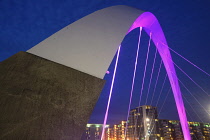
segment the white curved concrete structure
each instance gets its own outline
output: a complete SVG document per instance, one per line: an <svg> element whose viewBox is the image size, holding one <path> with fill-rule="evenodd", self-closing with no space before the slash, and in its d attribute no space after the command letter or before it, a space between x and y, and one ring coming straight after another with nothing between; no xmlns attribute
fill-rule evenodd
<svg viewBox="0 0 210 140"><path fill-rule="evenodd" d="M86 73L97 77L103 79L104 76L117 50L119 45L122 41L128 30L137 17L143 12L137 9L126 6L115 6L106 8L93 13L69 25L64 28L43 41L29 50L28 52L53 61L70 67Z"/></svg>

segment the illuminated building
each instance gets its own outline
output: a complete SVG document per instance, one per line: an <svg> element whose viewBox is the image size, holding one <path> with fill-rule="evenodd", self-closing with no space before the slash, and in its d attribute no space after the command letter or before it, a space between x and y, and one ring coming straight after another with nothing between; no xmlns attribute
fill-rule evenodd
<svg viewBox="0 0 210 140"><path fill-rule="evenodd" d="M82 140L99 140L101 139L101 135L103 126L103 124L87 124L86 126L86 130L82 137ZM106 125L106 129L108 129L109 125Z"/></svg>
<svg viewBox="0 0 210 140"><path fill-rule="evenodd" d="M192 122L188 122L188 123L190 127L190 132L192 139L206 140L210 140L210 123L206 123Z"/></svg>
<svg viewBox="0 0 210 140"><path fill-rule="evenodd" d="M128 124L127 137L125 138L130 139L138 140L141 139L148 139L149 137L154 138L156 138L155 132L156 132L155 118L156 120L157 118L157 108L152 106L144 105L145 106L136 107L136 108L131 110L129 115ZM151 131L151 130L155 130L155 131Z"/></svg>
<svg viewBox="0 0 210 140"><path fill-rule="evenodd" d="M127 129L125 132L126 126L126 121L122 121L119 123L107 128L106 131L105 136L103 140L125 140L138 140L184 140L184 138L182 130L180 123L180 121L176 120L158 119L158 115L157 108L152 106L146 105L142 105L144 106L136 107L137 108L131 110L129 114L128 124L127 125ZM210 140L210 123L190 122L188 122L188 123L190 130L191 139L194 140ZM98 135L95 134L101 134L102 125L99 125L98 129L95 129L94 134L91 134L91 131L86 131L87 137L88 135L89 140L98 140ZM87 125L87 130L90 130L92 127L91 127ZM95 123L90 125L94 127L95 128L96 127ZM126 136L125 134L126 131Z"/></svg>
<svg viewBox="0 0 210 140"><path fill-rule="evenodd" d="M131 110L128 122L127 139L138 140L184 140L184 138L182 130L180 123L180 121L174 120L158 119L157 116L158 118L157 108L152 106L144 105ZM210 123L189 122L188 121L189 128L191 133L190 133L192 140L210 140Z"/></svg>
<svg viewBox="0 0 210 140"><path fill-rule="evenodd" d="M160 139L167 140L184 140L183 133L181 127L180 122L176 120L169 120L161 119L157 119L158 124L157 126L159 129L160 135ZM188 122L189 127L190 129L190 133L192 140L210 140L210 124L208 123L190 122Z"/></svg>
<svg viewBox="0 0 210 140"><path fill-rule="evenodd" d="M112 125L114 126L107 129L105 137L106 137L106 140L124 140L125 136L126 121L122 121L118 124Z"/></svg>
<svg viewBox="0 0 210 140"><path fill-rule="evenodd" d="M160 133L158 138L156 139L160 140L158 139L162 140L160 139L167 140L184 140L183 135L179 121L173 120L159 119L155 120L159 123L157 123L157 128L159 128L159 133Z"/></svg>
<svg viewBox="0 0 210 140"><path fill-rule="evenodd" d="M210 123L200 123L201 128L203 135L206 140L210 140Z"/></svg>

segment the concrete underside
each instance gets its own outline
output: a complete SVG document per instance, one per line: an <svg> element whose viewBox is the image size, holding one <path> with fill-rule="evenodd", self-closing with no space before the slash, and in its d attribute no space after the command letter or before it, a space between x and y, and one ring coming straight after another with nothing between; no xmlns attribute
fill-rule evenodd
<svg viewBox="0 0 210 140"><path fill-rule="evenodd" d="M92 76L76 70L50 61L26 52L19 52L19 53L0 63L0 139L9 140L19 139L20 140L24 139L31 140L79 140L84 132L86 124L98 99L99 96L105 82L104 80Z"/></svg>

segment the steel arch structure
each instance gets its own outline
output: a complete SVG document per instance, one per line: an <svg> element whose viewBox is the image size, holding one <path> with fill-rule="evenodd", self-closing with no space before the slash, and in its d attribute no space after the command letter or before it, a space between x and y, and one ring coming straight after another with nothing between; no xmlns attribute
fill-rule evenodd
<svg viewBox="0 0 210 140"><path fill-rule="evenodd" d="M182 97L178 80L174 66L169 49L163 32L161 27L157 19L153 14L149 12L144 12L146 13L141 14L134 22L128 32L128 33L134 29L139 27L143 27L143 28L146 32L148 35L152 34L152 39L161 57L165 67L171 86L176 104L177 109L184 136L185 140L191 140L188 123L185 110L184 103Z"/></svg>
<svg viewBox="0 0 210 140"><path fill-rule="evenodd" d="M152 32L152 39L161 57L167 72L174 96L180 120L185 140L191 140L186 114L182 97L176 73L164 34L160 25L156 17L152 13L148 12L143 12L137 9L131 7L125 6L120 5L106 8L95 12L71 24L59 31L40 43L29 50L28 52L53 61L70 67L102 79L104 76L116 52L121 41L123 40L124 36L134 29L140 27L141 27L146 31L148 35Z"/></svg>

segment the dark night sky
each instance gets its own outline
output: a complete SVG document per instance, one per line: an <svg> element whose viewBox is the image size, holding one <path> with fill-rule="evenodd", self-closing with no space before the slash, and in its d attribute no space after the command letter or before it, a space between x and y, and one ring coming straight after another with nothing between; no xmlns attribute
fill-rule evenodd
<svg viewBox="0 0 210 140"><path fill-rule="evenodd" d="M210 0L175 0L116 0L113 1L109 0L50 0L46 1L40 0L0 0L0 61L2 61L19 51L26 51L59 30L77 20L97 10L114 5L125 5L134 7L146 11L152 12L158 19L163 29L169 46L209 73L210 73L210 40ZM109 123L114 123L119 121L125 119L131 85L132 75L131 70L132 72L134 61L138 35L138 29L127 35L122 43L123 48L120 59L113 96L111 103ZM172 53L173 60L184 70L198 83L208 92L210 91L209 82L210 84L210 79L199 71ZM95 108L92 116L90 120L91 123L102 123L105 107L108 97L108 91L113 69L113 65L112 63L109 69L111 74L105 76L107 83ZM148 40L148 36L143 33L141 48L141 52L139 58L139 63L133 102L132 107L133 108L137 106L141 86L143 69L146 53L146 48ZM210 113L210 103L209 96L207 96L198 88L194 85L177 69L178 76L192 92L193 94ZM168 99L159 118L174 119L178 119L174 101L172 94L169 94ZM210 121L210 116L202 110L190 95L182 88L183 93L194 108L204 121ZM148 64L147 76L149 76L153 59L154 51L154 46L152 43L150 58ZM165 75L165 69L161 68L160 81L157 87L157 93L160 89ZM199 120L186 103L186 107L194 121L200 121ZM169 87L168 80L163 92L163 96L161 96L160 103L162 103ZM158 62L155 68L155 73L157 73L160 58L158 57ZM148 77L146 77L146 86L148 83ZM155 94L156 98L157 99L158 94ZM142 94L146 95L146 91Z"/></svg>

